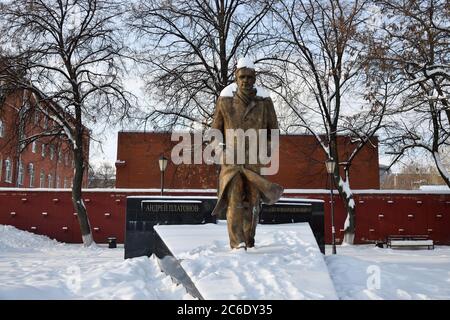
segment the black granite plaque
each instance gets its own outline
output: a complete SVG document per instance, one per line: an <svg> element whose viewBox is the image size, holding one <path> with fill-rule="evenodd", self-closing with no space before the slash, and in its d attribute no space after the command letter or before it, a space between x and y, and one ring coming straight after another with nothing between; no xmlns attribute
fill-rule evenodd
<svg viewBox="0 0 450 320"><path fill-rule="evenodd" d="M216 223L216 218L211 216L211 212L216 202L216 197L152 197L146 196L138 197L134 196L127 198L126 228L125 233L125 258L129 258L141 256L149 256L154 253L160 258L171 253L167 249L162 243L157 234L153 229L153 225L193 224Z"/></svg>
<svg viewBox="0 0 450 320"><path fill-rule="evenodd" d="M324 226L324 206L323 201L303 199L288 198L284 198L272 206L264 205L262 207L259 223L264 224L271 224L292 223L307 222L309 223L314 235L320 249L323 254L325 253Z"/></svg>

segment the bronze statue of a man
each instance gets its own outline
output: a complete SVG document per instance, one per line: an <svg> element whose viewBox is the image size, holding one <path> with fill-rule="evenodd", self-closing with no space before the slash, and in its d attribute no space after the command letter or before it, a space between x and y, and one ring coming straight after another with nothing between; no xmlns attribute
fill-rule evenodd
<svg viewBox="0 0 450 320"><path fill-rule="evenodd" d="M256 227L259 219L261 203L274 204L281 196L284 189L280 186L270 182L260 175L262 166L259 160L255 163L248 160L249 147L248 142L245 146L245 163L222 163L220 172L218 202L212 213L219 215L226 213L230 245L232 249L249 248L254 247ZM212 128L220 130L226 140L227 136L226 131L230 129L241 129L245 132L250 129L254 130L267 129L269 144L271 129L278 129L278 123L272 100L262 88L255 86L256 76L254 64L246 58L239 60L235 74L236 82L225 88L221 93L217 103ZM231 141L225 141L225 145L229 149ZM259 143L260 135L257 140L249 143ZM232 142L236 144L236 139Z"/></svg>

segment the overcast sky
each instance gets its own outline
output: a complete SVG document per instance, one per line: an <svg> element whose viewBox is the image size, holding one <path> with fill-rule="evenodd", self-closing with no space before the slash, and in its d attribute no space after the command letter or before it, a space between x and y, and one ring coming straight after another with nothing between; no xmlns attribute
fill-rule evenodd
<svg viewBox="0 0 450 320"><path fill-rule="evenodd" d="M94 139L91 141L90 150L89 161L91 165L95 166L103 162L107 162L113 165L117 159L117 138L119 130L136 130L143 131L145 128L133 127L119 127L121 126L107 128L100 126L90 129L94 130L92 135ZM132 93L137 97L139 105L142 106L149 105L148 99L144 93L144 87L145 83L139 75L133 72L124 80L124 88ZM94 140L100 140L98 142Z"/></svg>

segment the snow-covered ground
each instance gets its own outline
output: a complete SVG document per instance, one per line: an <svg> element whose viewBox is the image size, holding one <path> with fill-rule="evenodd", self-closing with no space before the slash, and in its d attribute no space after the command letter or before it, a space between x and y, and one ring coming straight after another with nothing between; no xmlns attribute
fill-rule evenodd
<svg viewBox="0 0 450 320"><path fill-rule="evenodd" d="M434 250L423 249L419 250L392 249L378 248L372 245L357 245L355 246L337 246L337 255L328 255L330 247L326 248L327 255L325 258L337 293L340 299L399 299L403 300L418 299L450 299L450 246L435 246Z"/></svg>
<svg viewBox="0 0 450 320"><path fill-rule="evenodd" d="M186 292L182 286L176 286L168 276L161 272L154 258L141 257L133 259L124 260L124 253L123 248L109 249L103 245L92 248L84 248L78 244L69 244L59 243L46 237L19 230L11 226L0 225L0 299L193 299Z"/></svg>
<svg viewBox="0 0 450 320"><path fill-rule="evenodd" d="M143 257L123 260L123 248L112 249L102 246L87 249L78 244L62 244L47 238L6 226L0 225L0 299L192 299L181 286L176 286L169 277L159 271L156 259ZM338 296L342 299L450 299L450 247L437 246L435 250L407 250L383 249L365 245L363 246L337 246L337 256L326 255L325 259ZM246 258L251 252L233 254L233 261L238 257ZM209 254L200 250L197 255ZM254 282L256 292L260 286Z"/></svg>

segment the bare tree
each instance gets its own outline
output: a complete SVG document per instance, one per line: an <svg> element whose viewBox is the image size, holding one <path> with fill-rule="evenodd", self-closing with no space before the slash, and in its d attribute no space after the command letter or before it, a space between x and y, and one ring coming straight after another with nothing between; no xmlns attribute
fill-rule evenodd
<svg viewBox="0 0 450 320"><path fill-rule="evenodd" d="M32 0L18 0L1 6L0 16L3 21L1 45L4 51L14 58L11 65L21 73L6 71L4 80L13 83L15 87L26 90L40 111L55 122L55 126L32 137L24 137L23 141L31 141L42 136L55 135L65 135L71 147L75 164L72 193L73 204L77 212L84 246L90 246L93 242L92 235L86 208L82 199L82 182L87 163L86 154L86 138L89 133L85 125L96 125L100 120L111 121L115 119L124 119L131 108L121 83L119 64L124 47L117 32L120 30L118 21L122 11L122 5L115 1L89 0Z"/></svg>
<svg viewBox="0 0 450 320"><path fill-rule="evenodd" d="M114 166L107 162L103 162L95 166L90 170L89 179L89 188L114 188L115 184L116 171Z"/></svg>
<svg viewBox="0 0 450 320"><path fill-rule="evenodd" d="M371 18L368 1L306 0L281 0L273 8L277 26L279 51L277 55L261 59L260 63L265 63L272 90L278 94L278 101L293 110L293 116L288 129L301 130L314 136L327 157L335 162L334 180L347 211L347 217L344 227L345 231L344 242L353 244L355 229L355 203L350 186L350 170L353 160L365 146L370 146L375 139L375 135L383 125L382 119L393 102L389 98L391 91L385 74L378 72L378 67L370 59L370 52L373 47L371 40L373 33L367 23ZM338 144L338 135L349 135L352 139L351 152L346 155Z"/></svg>
<svg viewBox="0 0 450 320"><path fill-rule="evenodd" d="M450 99L450 6L448 1L442 0L435 0L419 1L415 0L405 1L393 0L395 1L377 1L382 13L388 17L383 29L385 34L379 39L380 57L384 64L388 65L393 76L393 82L401 83L401 99L399 103L400 117L396 119L396 124L387 131L388 135L386 143L390 149L390 153L396 154L393 163L397 161L412 149L422 149L427 151L432 157L440 174L446 183L450 187L450 174L443 164L442 151L449 143Z"/></svg>
<svg viewBox="0 0 450 320"><path fill-rule="evenodd" d="M157 126L169 129L176 125L190 126L194 123L205 124L212 119L215 102L221 91L232 81L235 63L238 57L254 53L262 46L268 35L261 23L268 13L272 1L266 2L258 0L205 1L161 0L141 1L133 7L133 12L130 18L130 26L138 33L139 39L138 43L145 43L141 49L140 56L147 66L147 88L153 99L159 104L149 112L148 119L152 120Z"/></svg>

